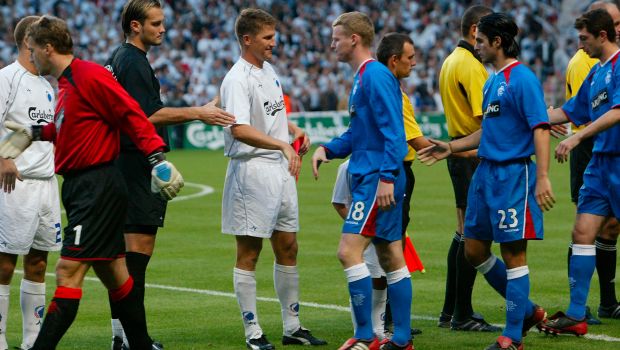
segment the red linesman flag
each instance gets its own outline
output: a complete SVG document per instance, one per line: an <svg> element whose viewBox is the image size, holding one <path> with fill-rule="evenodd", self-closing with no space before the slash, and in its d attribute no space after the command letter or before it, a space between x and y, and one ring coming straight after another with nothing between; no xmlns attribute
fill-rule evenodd
<svg viewBox="0 0 620 350"><path fill-rule="evenodd" d="M405 232L404 249L404 253L405 261L409 271L410 272L420 271L422 273L426 272L422 262L418 255L416 250L408 234Z"/></svg>

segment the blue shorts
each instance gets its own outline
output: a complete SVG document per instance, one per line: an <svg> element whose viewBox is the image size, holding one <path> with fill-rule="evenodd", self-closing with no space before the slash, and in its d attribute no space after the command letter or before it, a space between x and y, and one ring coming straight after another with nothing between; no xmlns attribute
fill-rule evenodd
<svg viewBox="0 0 620 350"><path fill-rule="evenodd" d="M579 198L577 208L577 213L585 213L607 217L612 215L620 219L620 157L616 155L610 155L595 153L589 163L583 175L583 184L579 192Z"/></svg>
<svg viewBox="0 0 620 350"><path fill-rule="evenodd" d="M379 210L376 201L376 196L379 180L379 174L378 172L362 176L351 175L351 189L352 201L348 215L343 225L342 232L349 234L360 234L364 236L381 239L391 242L402 239L402 210L405 188L405 175L402 167L394 183L394 195L396 204L388 210Z"/></svg>
<svg viewBox="0 0 620 350"><path fill-rule="evenodd" d="M479 240L494 241L499 243L523 240L543 239L543 221L542 212L535 199L536 171L536 165L529 159L498 163L486 160L482 160L474 175L469 189L464 232L465 237Z"/></svg>

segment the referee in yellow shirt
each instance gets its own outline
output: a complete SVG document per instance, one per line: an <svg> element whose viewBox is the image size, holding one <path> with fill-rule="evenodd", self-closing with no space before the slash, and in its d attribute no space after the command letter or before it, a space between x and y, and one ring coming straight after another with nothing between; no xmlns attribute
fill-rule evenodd
<svg viewBox="0 0 620 350"><path fill-rule="evenodd" d="M616 296L615 289L616 265L617 257L617 239L620 232L619 222L615 218L610 218L597 237L595 242L596 248L596 270L599 277L600 295L600 303L598 309L598 318L620 318L620 305ZM583 174L592 156L593 143L594 139L590 138L585 140L572 150L570 156L570 176L571 198L573 203L577 204L579 197L579 190L583 183ZM581 47L569 62L566 72L566 100L575 96L594 65L600 62L596 59L590 58ZM603 8L611 15L617 34L616 38L620 39L620 11L615 3L603 1L597 1L590 6L589 10ZM588 307L585 315L588 324L600 324L601 322L592 316ZM578 132L586 126L577 128L573 125L573 131ZM572 253L572 246L569 250L569 260Z"/></svg>
<svg viewBox="0 0 620 350"><path fill-rule="evenodd" d="M449 136L453 139L465 137L479 130L481 126L482 113L483 85L489 75L474 50L475 38L478 20L493 11L486 6L472 6L464 12L461 23L462 39L455 50L445 59L440 72L439 87L448 127ZM474 313L471 300L476 274L475 268L465 259L464 252L463 229L469 183L480 161L472 154L464 154L460 157L448 158L447 163L453 186L456 202L457 228L448 253L448 266L444 304L437 326L462 331L473 331L496 332L502 329L489 324L479 315Z"/></svg>

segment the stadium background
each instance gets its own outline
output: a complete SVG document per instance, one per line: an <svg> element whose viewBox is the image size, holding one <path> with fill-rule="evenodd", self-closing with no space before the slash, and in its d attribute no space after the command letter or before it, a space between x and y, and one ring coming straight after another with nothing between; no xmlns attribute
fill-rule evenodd
<svg viewBox="0 0 620 350"><path fill-rule="evenodd" d="M217 94L221 80L238 55L233 26L236 15L241 7L257 6L267 9L280 20L278 42L274 61L287 93L292 97L300 120L313 118L308 112L318 113L338 127L346 127L346 114L326 112L345 108L352 71L347 66L338 63L329 48L331 21L341 12L358 9L371 15L379 32L400 31L409 32L415 41L418 65L405 83L426 132L434 136L442 130L432 116L441 111L437 90L437 76L443 59L459 39L459 17L470 2L440 1L214 1L166 1L167 34L165 43L148 54L161 82L163 99L170 105L203 104ZM221 194L226 163L221 151L176 150L169 155L189 182L180 199L171 204L165 228L158 239L158 249L149 268L147 302L150 332L170 349L244 349L242 328L232 290L232 266L234 262L234 240L220 234ZM323 166L320 181L313 181L306 159L299 182L301 226L300 239L300 261L302 296L302 321L319 336L325 337L333 348L351 335L344 276L335 256L340 222L329 202L337 164ZM430 168L414 164L417 179L410 232L427 270L426 274L414 273L413 324L425 332L414 340L418 349L481 349L494 339L494 335L449 332L436 327L435 320L441 308L445 277L445 255L455 226L453 197L445 165L441 164ZM558 105L563 101L563 71L576 46L572 23L589 1L484 1L496 10L509 12L516 18L521 30L522 61L530 66L542 81L549 104ZM123 39L119 24L120 9L125 2L116 0L84 1L0 0L0 67L12 62L15 56L12 29L18 19L29 14L51 13L67 20L73 30L77 56L102 63ZM551 177L558 203L545 217L545 241L530 244L529 264L532 272L532 298L552 312L567 306L566 250L574 216L569 198L567 166L553 163ZM85 294L77 319L58 349L104 349L110 338L107 297L99 282L88 280L85 284ZM569 337L550 338L534 333L525 340L529 349L620 349L620 323L607 321L604 325L590 328L591 335L585 339ZM272 253L265 248L257 273L261 322L268 336L276 343L281 331L278 308L272 286ZM474 293L474 307L491 322L500 324L504 319L503 301L479 276ZM14 298L7 334L11 345L19 344L19 304ZM595 308L598 303L598 284L594 276L589 304ZM216 139L220 129L204 129L199 137ZM52 272L48 278L48 297L53 292L54 282ZM319 135L329 137L331 133L315 123ZM18 284L14 280L12 294L19 295ZM428 114L428 127L423 120Z"/></svg>

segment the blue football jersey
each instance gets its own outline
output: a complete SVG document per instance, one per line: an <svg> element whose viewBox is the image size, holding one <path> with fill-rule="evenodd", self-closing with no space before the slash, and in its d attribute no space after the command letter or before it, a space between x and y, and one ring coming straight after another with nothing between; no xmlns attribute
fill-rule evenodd
<svg viewBox="0 0 620 350"><path fill-rule="evenodd" d="M541 85L532 71L517 61L503 69L490 76L483 88L483 108L482 135L478 152L479 157L498 162L502 162L530 157L535 151L532 130L540 126L549 124L544 98Z"/></svg>
<svg viewBox="0 0 620 350"><path fill-rule="evenodd" d="M620 106L620 70L616 66L620 51L617 51L607 62L596 64L591 70L586 79L579 89L578 94L566 102L562 107L562 109L570 120L576 125L582 125L594 121L611 109L616 108ZM597 153L620 154L620 125L616 125L596 135L594 141L593 153Z"/></svg>
<svg viewBox="0 0 620 350"><path fill-rule="evenodd" d="M343 158L351 154L349 169L349 174L362 176L378 171L382 180L393 182L397 177L407 150L402 109L402 97L399 83L395 76L382 64L374 60L370 60L363 64L355 76L349 100L350 125L345 133L324 145L327 150L328 158Z"/></svg>

